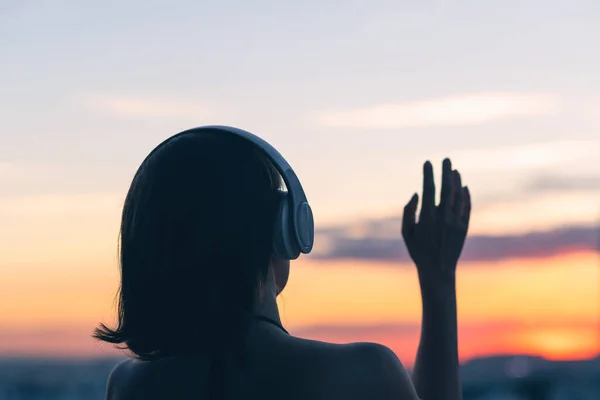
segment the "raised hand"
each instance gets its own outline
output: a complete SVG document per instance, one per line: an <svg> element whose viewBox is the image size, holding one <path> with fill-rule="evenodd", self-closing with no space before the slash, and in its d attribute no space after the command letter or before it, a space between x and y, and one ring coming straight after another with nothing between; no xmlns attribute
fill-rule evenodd
<svg viewBox="0 0 600 400"><path fill-rule="evenodd" d="M417 267L420 279L454 279L457 262L461 254L467 234L471 209L470 194L468 188L462 186L461 177L458 171L452 169L451 161L445 158L443 165L441 197L439 205L435 205L435 187L432 164L428 161L424 165L423 194L421 211L417 222L416 215L419 196L415 193L404 209L402 228L402 234L409 253Z"/></svg>

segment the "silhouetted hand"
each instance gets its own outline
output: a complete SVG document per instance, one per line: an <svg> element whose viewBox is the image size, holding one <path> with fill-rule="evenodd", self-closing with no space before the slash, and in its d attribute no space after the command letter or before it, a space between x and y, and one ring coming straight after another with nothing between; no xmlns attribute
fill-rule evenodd
<svg viewBox="0 0 600 400"><path fill-rule="evenodd" d="M435 205L435 187L432 164L428 161L424 165L423 194L421 210L417 223L416 214L419 195L415 193L404 209L402 232L404 240L410 255L417 267L421 284L424 280L440 280L454 282L456 266L462 251L467 234L471 209L470 193L467 187L462 187L461 177L458 171L452 169L451 161L445 158L443 165L441 198L439 205Z"/></svg>

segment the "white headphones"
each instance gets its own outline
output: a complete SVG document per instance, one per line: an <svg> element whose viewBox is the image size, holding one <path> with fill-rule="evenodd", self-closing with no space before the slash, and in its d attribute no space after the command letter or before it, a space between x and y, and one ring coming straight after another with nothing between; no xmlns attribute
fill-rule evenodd
<svg viewBox="0 0 600 400"><path fill-rule="evenodd" d="M204 126L187 130L171 137L159 145L155 150L176 137L185 134L199 134L211 132L235 135L252 143L265 155L274 166L282 177L287 188L287 192L281 191L281 199L278 213L275 222L273 242L273 255L279 259L292 260L297 259L301 253L307 254L311 252L314 241L314 223L312 211L299 180L289 164L277 150L261 138L247 131L227 126Z"/></svg>

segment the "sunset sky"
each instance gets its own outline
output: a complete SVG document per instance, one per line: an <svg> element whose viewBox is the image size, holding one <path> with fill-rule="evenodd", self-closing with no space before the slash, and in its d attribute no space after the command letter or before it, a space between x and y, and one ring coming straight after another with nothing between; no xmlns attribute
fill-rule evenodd
<svg viewBox="0 0 600 400"><path fill-rule="evenodd" d="M205 124L233 125L254 132L276 146L299 174L315 214L318 235L314 253L293 263L290 284L280 299L282 319L292 333L319 340L382 342L395 350L406 365L412 364L419 334L420 304L416 274L401 242L399 215L405 203L421 186L421 164L431 159L439 179L442 158L450 156L474 197L470 237L457 275L461 358L492 354L525 353L554 358L579 358L600 354L600 236L600 55L596 41L600 34L600 2L546 0L487 2L453 0L397 1L308 0L303 2L257 1L108 1L98 2L9 0L0 3L0 336L0 355L110 355L111 349L88 338L97 322L114 320L113 298L118 284L117 243L120 209L132 176L147 153L162 140L184 129Z"/></svg>

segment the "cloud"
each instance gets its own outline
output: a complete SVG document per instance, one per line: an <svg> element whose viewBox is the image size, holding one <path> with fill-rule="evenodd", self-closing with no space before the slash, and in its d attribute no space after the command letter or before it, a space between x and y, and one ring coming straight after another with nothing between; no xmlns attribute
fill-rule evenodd
<svg viewBox="0 0 600 400"><path fill-rule="evenodd" d="M375 333L378 335L415 335L419 333L421 326L417 323L389 323L387 324L357 324L353 325L345 324L322 324L303 327L294 330L294 333L303 336L310 337L333 336L340 338L343 337L364 337L369 336Z"/></svg>
<svg viewBox="0 0 600 400"><path fill-rule="evenodd" d="M308 337L325 337L352 338L359 341L361 337L376 336L389 336L396 335L400 336L409 335L418 335L422 326L417 322L401 322L399 323L378 323L346 324L342 323L336 324L318 324L298 327L292 331L296 334ZM474 331L481 334L489 334L499 330L515 330L534 327L539 328L554 328L564 326L580 329L596 329L597 325L595 322L580 318L573 318L568 320L546 321L536 321L530 322L513 319L499 320L487 320L471 321L461 324L461 329L467 331Z"/></svg>
<svg viewBox="0 0 600 400"><path fill-rule="evenodd" d="M117 116L128 117L155 118L188 118L197 120L201 120L214 117L215 113L214 109L204 102L193 99L188 99L164 97L156 98L92 94L83 96L84 103L94 109L109 113Z"/></svg>
<svg viewBox="0 0 600 400"><path fill-rule="evenodd" d="M498 170L504 171L509 170L520 170L562 165L583 160L593 160L597 155L597 150L600 146L600 140L559 140L549 142L510 146L501 146L492 148L463 150L452 153L452 157L459 165L461 170L474 170L479 172L483 171ZM431 158L443 159L447 154L438 154Z"/></svg>
<svg viewBox="0 0 600 400"><path fill-rule="evenodd" d="M468 240L465 246L463 259L470 261L494 261L509 258L525 258L550 256L573 250L581 250L596 251L600 243L598 234L600 229L593 227L570 227L544 232L536 232L522 235L506 236L476 236Z"/></svg>
<svg viewBox="0 0 600 400"><path fill-rule="evenodd" d="M479 210L490 207L494 208L500 205L505 207L511 203L517 203L532 199L536 200L537 195L545 195L550 192L556 195L571 195L575 192L588 196L588 192L596 192L600 191L600 176L592 175L576 175L566 176L544 175L537 175L523 182L519 189L512 192L501 192L484 195L477 200ZM571 207L572 203L567 206ZM562 197L559 201L563 201Z"/></svg>
<svg viewBox="0 0 600 400"><path fill-rule="evenodd" d="M477 235L468 238L461 259L465 261L497 261L513 258L529 258L550 256L570 251L579 250L596 251L600 243L600 229L587 226L574 226L546 231L536 232L519 235L507 235L499 236ZM360 224L342 227L317 230L315 248L311 256L316 259L350 259L380 261L389 261L410 262L410 257L402 241L400 232L401 218L397 217L364 222Z"/></svg>
<svg viewBox="0 0 600 400"><path fill-rule="evenodd" d="M329 127L338 128L365 128L392 129L408 127L465 126L481 124L514 117L536 116L550 114L558 108L558 100L553 96L545 94L511 93L495 92L468 94L390 104L382 104L369 106L364 108L329 110L317 115L316 119L319 124Z"/></svg>
<svg viewBox="0 0 600 400"><path fill-rule="evenodd" d="M526 186L526 190L533 192L575 191L596 191L600 190L600 176L594 176L590 175L584 176L549 176L538 176L531 180Z"/></svg>

